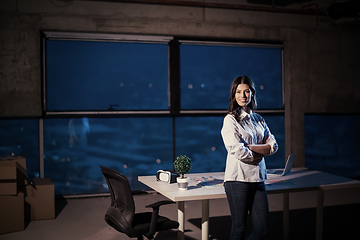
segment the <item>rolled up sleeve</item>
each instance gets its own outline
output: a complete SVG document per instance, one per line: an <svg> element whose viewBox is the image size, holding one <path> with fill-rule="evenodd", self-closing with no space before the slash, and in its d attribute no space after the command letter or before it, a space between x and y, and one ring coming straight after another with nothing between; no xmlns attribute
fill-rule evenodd
<svg viewBox="0 0 360 240"><path fill-rule="evenodd" d="M277 152L278 148L278 145L274 135L271 132L269 128L265 122L265 120L263 120L263 122L265 130L265 143L268 139L268 143L270 146L271 147L269 155L271 155Z"/></svg>

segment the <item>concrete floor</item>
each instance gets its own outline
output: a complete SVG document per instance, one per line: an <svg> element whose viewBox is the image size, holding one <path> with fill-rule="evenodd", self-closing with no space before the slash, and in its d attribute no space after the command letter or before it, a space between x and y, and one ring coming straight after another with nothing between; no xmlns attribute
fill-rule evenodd
<svg viewBox="0 0 360 240"><path fill-rule="evenodd" d="M124 234L120 233L108 226L104 220L104 215L110 204L110 197L93 197L95 198L56 199L56 219L34 221L28 222L25 230L17 232L0 235L1 240L98 240L115 240L130 239ZM360 193L359 188L351 191L338 190L325 193L324 224L324 239L346 239L358 234L357 229L360 224L358 216L360 212ZM315 221L316 211L314 207L316 200L316 193L312 192L297 194L290 194L290 239L308 240L315 239ZM210 224L209 228L210 240L223 240L228 239L231 221L229 209L226 199L210 200ZM201 239L201 201L185 202L186 226L186 240ZM282 240L282 195L269 195L270 217L270 226L271 231L267 239ZM150 211L143 206L166 198L161 195L154 193L135 196L136 211ZM172 219L177 220L177 204L161 206L160 213ZM162 232L156 235L155 240L165 240L178 239L176 230Z"/></svg>

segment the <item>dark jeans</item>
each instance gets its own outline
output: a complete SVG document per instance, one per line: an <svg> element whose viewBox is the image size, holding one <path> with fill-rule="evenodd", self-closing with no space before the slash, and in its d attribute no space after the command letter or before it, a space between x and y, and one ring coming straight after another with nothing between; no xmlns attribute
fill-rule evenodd
<svg viewBox="0 0 360 240"><path fill-rule="evenodd" d="M246 228L248 212L250 212L253 227L251 235L246 240L257 240L264 239L268 233L268 220L269 212L267 195L264 183L260 183L232 181L224 184L227 197L231 213L232 223L230 238L230 240L243 240Z"/></svg>

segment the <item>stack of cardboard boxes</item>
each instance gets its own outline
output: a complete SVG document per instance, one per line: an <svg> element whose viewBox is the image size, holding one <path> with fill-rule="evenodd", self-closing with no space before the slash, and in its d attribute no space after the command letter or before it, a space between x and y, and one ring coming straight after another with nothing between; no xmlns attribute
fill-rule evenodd
<svg viewBox="0 0 360 240"><path fill-rule="evenodd" d="M0 234L24 230L25 226L25 221L36 220L51 219L55 218L54 186L49 178L35 178L31 184L28 180L26 166L26 158L19 156L5 156L0 158Z"/></svg>

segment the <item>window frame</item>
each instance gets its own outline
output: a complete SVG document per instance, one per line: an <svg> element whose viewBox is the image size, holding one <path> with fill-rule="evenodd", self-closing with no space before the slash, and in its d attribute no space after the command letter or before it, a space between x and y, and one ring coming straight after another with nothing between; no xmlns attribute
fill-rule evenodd
<svg viewBox="0 0 360 240"><path fill-rule="evenodd" d="M244 47L253 47L272 48L276 48L281 49L281 68L282 74L281 72L282 90L282 109L257 109L253 111L262 114L270 114L272 113L277 114L281 113L285 114L285 99L284 76L284 47L283 43L277 42L270 43L250 42L238 39L207 39L209 40L203 39L196 39L198 40L187 38L179 38L177 40L179 44L197 45L204 46L221 46ZM199 109L193 110L183 109L179 106L180 110L180 114L223 114L227 113L227 110L205 110ZM178 85L179 87L179 93L180 91L180 81ZM179 103L180 105L180 98ZM180 66L179 69L180 72Z"/></svg>
<svg viewBox="0 0 360 240"><path fill-rule="evenodd" d="M42 108L43 116L55 116L57 117L69 115L76 116L100 116L123 115L142 115L165 114L170 112L167 110L151 110L147 111L139 110L117 110L89 111L88 110L84 111L79 110L73 111L47 111L47 101L46 56L46 41L49 40L80 41L91 41L114 42L148 43L165 43L167 44L174 38L170 36L152 35L142 35L120 34L113 34L91 33L67 32L47 31L43 31L41 35L42 41L41 40L42 46L42 93Z"/></svg>
<svg viewBox="0 0 360 240"><path fill-rule="evenodd" d="M251 42L240 39L216 39L180 37L161 35L147 35L125 34L88 33L74 32L48 31L42 31L41 35L42 43L42 107L43 117L51 117L78 116L100 116L107 117L123 115L128 116L140 116L163 115L167 116L188 115L221 115L226 114L227 110L195 110L181 109L180 102L181 98L180 91L180 44L228 46L262 47L267 48L280 48L282 53L282 60L281 64L282 74L282 109L278 109L254 110L261 114L285 114L285 99L284 76L284 47L282 42ZM72 40L95 41L126 42L149 43L168 43L168 102L169 110L135 110L131 111L125 110L82 111L48 111L46 106L47 100L47 93L46 88L47 84L46 73L46 40Z"/></svg>

